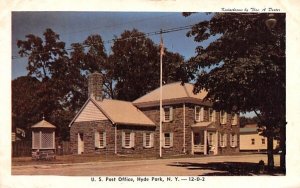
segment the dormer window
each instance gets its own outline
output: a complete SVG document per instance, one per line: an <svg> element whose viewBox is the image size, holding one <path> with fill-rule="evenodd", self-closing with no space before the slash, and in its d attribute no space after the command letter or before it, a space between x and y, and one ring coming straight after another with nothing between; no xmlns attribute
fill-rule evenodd
<svg viewBox="0 0 300 188"><path fill-rule="evenodd" d="M163 114L164 120L163 118L164 122L169 122L173 120L173 108L169 106L165 106L167 107L163 107Z"/></svg>
<svg viewBox="0 0 300 188"><path fill-rule="evenodd" d="M199 106L195 106L195 121L199 122L203 122L204 120L204 107Z"/></svg>

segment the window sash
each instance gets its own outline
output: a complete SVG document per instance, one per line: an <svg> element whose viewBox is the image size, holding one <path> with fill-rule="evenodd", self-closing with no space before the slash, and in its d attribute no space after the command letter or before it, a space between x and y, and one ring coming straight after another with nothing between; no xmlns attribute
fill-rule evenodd
<svg viewBox="0 0 300 188"><path fill-rule="evenodd" d="M144 133L143 134L143 145L146 149L147 148L153 147L154 143L153 145L154 139L154 133L146 132Z"/></svg>
<svg viewBox="0 0 300 188"><path fill-rule="evenodd" d="M227 134L223 133L220 133L220 142L219 143L221 147L226 147L227 145Z"/></svg>
<svg viewBox="0 0 300 188"><path fill-rule="evenodd" d="M204 107L199 106L195 106L195 121L201 122L204 121Z"/></svg>
<svg viewBox="0 0 300 188"><path fill-rule="evenodd" d="M164 136L163 143L164 141L163 146L166 148L168 148L173 146L173 133L164 133L163 136Z"/></svg>
<svg viewBox="0 0 300 188"><path fill-rule="evenodd" d="M238 143L237 136L237 134L230 134L230 143L231 147L237 147Z"/></svg>
<svg viewBox="0 0 300 188"><path fill-rule="evenodd" d="M163 110L164 123L165 122L169 122L173 120L173 108L169 106L168 107L164 107Z"/></svg>
<svg viewBox="0 0 300 188"><path fill-rule="evenodd" d="M96 131L95 134L95 148L105 148L106 146L106 132L104 131Z"/></svg>
<svg viewBox="0 0 300 188"><path fill-rule="evenodd" d="M215 122L216 117L215 119L215 112L216 114L215 110L214 110L211 108L210 107L208 111L209 115L209 122Z"/></svg>
<svg viewBox="0 0 300 188"><path fill-rule="evenodd" d="M237 114L235 113L233 114L232 115L232 120L231 118L232 125L237 125Z"/></svg>
<svg viewBox="0 0 300 188"><path fill-rule="evenodd" d="M221 111L220 114L220 123L222 124L226 124L227 122L227 112L223 111Z"/></svg>
<svg viewBox="0 0 300 188"><path fill-rule="evenodd" d="M135 144L133 143L135 143L134 139L135 137L135 133L133 132L129 132L123 131L122 134L122 147L125 148L133 148Z"/></svg>

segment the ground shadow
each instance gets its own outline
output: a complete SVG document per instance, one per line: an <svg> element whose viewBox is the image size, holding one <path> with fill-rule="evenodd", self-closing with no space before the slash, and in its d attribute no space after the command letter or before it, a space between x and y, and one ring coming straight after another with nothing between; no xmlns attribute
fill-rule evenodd
<svg viewBox="0 0 300 188"><path fill-rule="evenodd" d="M270 171L268 170L266 166L261 166L257 163L239 162L222 162L200 163L180 162L176 162L168 165L169 166L174 166L184 168L186 168L190 170L211 170L216 172L210 172L202 174L200 175L203 176L245 176L266 175L270 175L274 176L281 175L285 175L284 171L283 173L279 168L274 168L274 170Z"/></svg>

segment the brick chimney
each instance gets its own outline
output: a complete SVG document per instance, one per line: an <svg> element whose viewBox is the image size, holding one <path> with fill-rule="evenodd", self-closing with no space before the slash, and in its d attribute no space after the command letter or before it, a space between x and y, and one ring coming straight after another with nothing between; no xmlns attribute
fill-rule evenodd
<svg viewBox="0 0 300 188"><path fill-rule="evenodd" d="M103 79L101 74L97 72L94 72L88 76L88 97L92 98L93 99L98 101L102 101L102 93L103 83Z"/></svg>

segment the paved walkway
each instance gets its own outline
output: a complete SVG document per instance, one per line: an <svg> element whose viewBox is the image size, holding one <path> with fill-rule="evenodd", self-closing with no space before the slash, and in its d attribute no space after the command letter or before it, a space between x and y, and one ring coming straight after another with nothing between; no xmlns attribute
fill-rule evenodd
<svg viewBox="0 0 300 188"><path fill-rule="evenodd" d="M193 176L216 175L255 175L257 164L261 159L267 162L267 158L266 154L253 154L251 155L221 156L211 156L195 158L164 159L149 160L127 161L101 162L69 164L57 164L17 166L12 166L12 175L54 175L77 176ZM279 156L274 156L275 162L275 166L279 166Z"/></svg>

